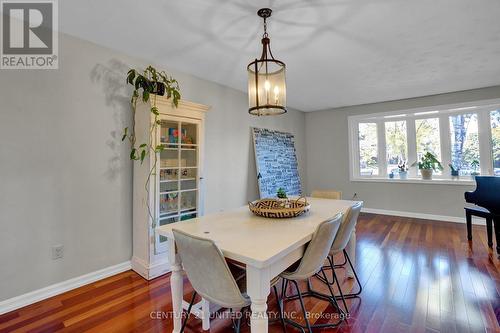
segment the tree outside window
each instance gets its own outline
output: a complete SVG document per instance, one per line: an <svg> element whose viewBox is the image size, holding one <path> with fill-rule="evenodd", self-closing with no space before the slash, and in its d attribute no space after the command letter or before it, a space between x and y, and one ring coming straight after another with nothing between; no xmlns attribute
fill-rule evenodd
<svg viewBox="0 0 500 333"><path fill-rule="evenodd" d="M451 162L454 167L459 169L460 175L468 175L480 171L480 163L478 127L478 123L477 114L471 114L466 114L450 116L451 153Z"/></svg>
<svg viewBox="0 0 500 333"><path fill-rule="evenodd" d="M493 163L494 175L500 176L500 110L490 112L491 127L492 141L492 157Z"/></svg>
<svg viewBox="0 0 500 333"><path fill-rule="evenodd" d="M407 152L407 140L406 121L393 121L389 122L385 122L386 145L387 163L387 173L389 174L392 172L397 172L398 164L402 164L403 162L407 162L408 157Z"/></svg>
<svg viewBox="0 0 500 333"><path fill-rule="evenodd" d="M359 143L360 165L360 175L369 176L374 175L378 175L378 162L377 158L378 154L377 129L377 123L359 123Z"/></svg>

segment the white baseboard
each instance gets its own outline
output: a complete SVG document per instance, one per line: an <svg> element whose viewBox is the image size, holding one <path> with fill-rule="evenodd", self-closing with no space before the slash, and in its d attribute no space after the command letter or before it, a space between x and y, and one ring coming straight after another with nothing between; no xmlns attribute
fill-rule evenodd
<svg viewBox="0 0 500 333"><path fill-rule="evenodd" d="M171 268L167 258L160 258L155 262L151 264L147 263L143 260L133 255L131 262L131 266L133 270L144 278L150 280L167 273L171 271Z"/></svg>
<svg viewBox="0 0 500 333"><path fill-rule="evenodd" d="M65 292L82 286L117 274L131 269L131 261L125 262L112 266L61 282L18 296L5 300L0 302L0 315L31 304Z"/></svg>
<svg viewBox="0 0 500 333"><path fill-rule="evenodd" d="M459 217L439 215L420 213L400 211L386 210L382 209L368 208L363 207L362 212L377 214L395 216L407 217L412 218L432 220L451 222L458 223L466 223L465 217ZM473 224L482 225L486 224L484 219L473 217L472 222Z"/></svg>

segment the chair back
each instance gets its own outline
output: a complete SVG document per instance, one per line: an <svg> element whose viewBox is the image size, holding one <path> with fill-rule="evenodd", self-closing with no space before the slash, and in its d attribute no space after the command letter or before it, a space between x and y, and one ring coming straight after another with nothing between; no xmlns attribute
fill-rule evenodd
<svg viewBox="0 0 500 333"><path fill-rule="evenodd" d="M341 224L338 232L337 233L331 249L333 253L344 250L348 243L352 233L356 225L361 209L363 205L363 202L357 202L356 204L350 207L346 215L344 220Z"/></svg>
<svg viewBox="0 0 500 333"><path fill-rule="evenodd" d="M314 190L311 194L312 197L317 198L333 199L340 200L342 199L342 192L338 191L315 190Z"/></svg>
<svg viewBox="0 0 500 333"><path fill-rule="evenodd" d="M338 213L333 219L322 222L316 229L297 268L294 272L286 272L282 275L288 279L293 280L301 280L309 278L321 269L328 255L334 239L340 225L342 218L342 214Z"/></svg>
<svg viewBox="0 0 500 333"><path fill-rule="evenodd" d="M222 253L212 240L193 236L178 230L173 229L174 238L181 261L188 278L195 291L208 301L215 303L222 307L233 308L243 307L248 305L248 301L243 297Z"/></svg>

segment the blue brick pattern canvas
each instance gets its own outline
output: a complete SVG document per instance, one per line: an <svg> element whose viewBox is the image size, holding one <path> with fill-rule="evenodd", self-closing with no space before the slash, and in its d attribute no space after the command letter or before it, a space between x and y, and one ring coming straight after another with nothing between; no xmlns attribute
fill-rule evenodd
<svg viewBox="0 0 500 333"><path fill-rule="evenodd" d="M294 137L291 133L259 128L252 128L256 160L257 175L260 194L260 198L275 198L278 188L284 188L288 196L300 196L302 192L295 147L294 142Z"/></svg>

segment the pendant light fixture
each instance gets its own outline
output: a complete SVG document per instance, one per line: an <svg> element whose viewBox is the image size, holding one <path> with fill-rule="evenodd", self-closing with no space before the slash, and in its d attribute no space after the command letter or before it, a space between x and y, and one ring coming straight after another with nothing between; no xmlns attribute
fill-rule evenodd
<svg viewBox="0 0 500 333"><path fill-rule="evenodd" d="M286 68L285 63L274 58L271 51L270 44L270 39L267 30L267 24L266 20L271 16L272 10L268 8L262 8L257 13L259 17L263 18L264 24L264 33L261 41L263 49L260 59L256 59L247 66L248 78L249 114L260 116L269 115L279 115L287 112L286 107Z"/></svg>

